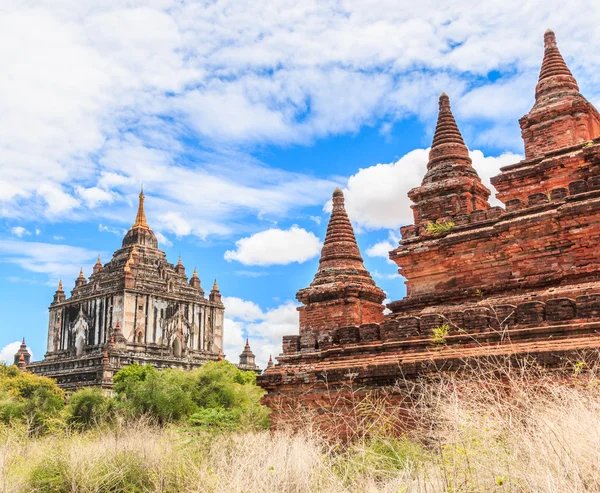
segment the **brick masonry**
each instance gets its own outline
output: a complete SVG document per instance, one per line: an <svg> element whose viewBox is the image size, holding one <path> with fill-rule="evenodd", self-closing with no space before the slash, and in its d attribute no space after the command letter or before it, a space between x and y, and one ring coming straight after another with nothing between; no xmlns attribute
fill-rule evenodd
<svg viewBox="0 0 600 493"><path fill-rule="evenodd" d="M491 180L504 207L489 207L489 192L473 168L446 94L441 95L438 122L423 183L409 192L415 224L401 228L401 244L389 254L406 280L407 297L389 304L390 313L383 317L382 293L365 270L343 204L341 189L334 192L334 206L318 272L311 286L298 292L301 303L299 335L285 336L279 361L259 378L259 384L269 392L263 400L273 409L274 423L299 405L318 411L324 423L329 418L333 427L337 409L343 409L348 399L374 392L399 402L392 390L399 379L413 378L426 372L460 368L466 360L532 357L552 368L577 360L583 352L595 354L600 345L600 119L597 111L579 92L577 84L559 52L553 31L544 33L545 52L532 110L520 120L525 147L525 160L505 168Z"/></svg>

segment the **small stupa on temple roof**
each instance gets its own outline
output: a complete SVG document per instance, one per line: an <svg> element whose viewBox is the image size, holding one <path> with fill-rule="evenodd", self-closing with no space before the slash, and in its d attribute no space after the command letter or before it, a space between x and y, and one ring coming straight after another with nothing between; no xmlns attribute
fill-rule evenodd
<svg viewBox="0 0 600 493"><path fill-rule="evenodd" d="M333 204L317 272L310 286L299 291L295 297L305 306L299 307L300 319L300 332L319 333L321 329L363 324L382 321L383 316L385 293L378 287L365 267L355 236L353 228L345 209L344 196L342 191L338 186L333 193Z"/></svg>
<svg viewBox="0 0 600 493"><path fill-rule="evenodd" d="M600 136L600 115L594 106L580 93L578 84L564 60L558 48L555 33L549 29L544 33L544 55L535 92L535 102L531 110L519 120L525 147L525 159L538 157L561 148L589 141Z"/></svg>
<svg viewBox="0 0 600 493"><path fill-rule="evenodd" d="M451 110L449 96L443 92L439 99L439 110L436 128L429 156L426 173L420 186L412 189L407 196L414 202L412 206L415 225L436 221L461 214L469 214L476 210L487 210L490 206L488 200L491 192L483 184L477 172L473 167L469 152Z"/></svg>

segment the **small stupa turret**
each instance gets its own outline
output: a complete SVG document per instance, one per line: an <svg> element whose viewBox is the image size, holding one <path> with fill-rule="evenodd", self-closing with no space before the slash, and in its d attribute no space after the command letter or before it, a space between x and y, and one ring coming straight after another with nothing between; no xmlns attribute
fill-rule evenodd
<svg viewBox="0 0 600 493"><path fill-rule="evenodd" d="M462 214L469 214L477 209L485 210L489 209L488 199L490 192L483 184L472 164L468 149L459 130L451 110L449 97L443 92L439 99L439 108L438 119L427 166L427 171L421 185L409 191L408 195L414 204L412 206L415 226Z"/></svg>
<svg viewBox="0 0 600 493"><path fill-rule="evenodd" d="M176 266L176 272L181 275L185 275L185 268L181 260L181 257L179 257L178 260L178 262Z"/></svg>
<svg viewBox="0 0 600 493"><path fill-rule="evenodd" d="M204 292L201 287L201 282L199 277L197 273L196 267L194 267L193 275L190 279L189 284L196 289L198 289L204 296Z"/></svg>
<svg viewBox="0 0 600 493"><path fill-rule="evenodd" d="M53 299L53 303L57 303L65 301L66 298L65 293L63 287L62 280L59 280L59 283Z"/></svg>
<svg viewBox="0 0 600 493"><path fill-rule="evenodd" d="M214 302L221 303L221 294L218 287L216 279L214 281L213 287L209 295L209 300Z"/></svg>
<svg viewBox="0 0 600 493"><path fill-rule="evenodd" d="M83 286L87 284L87 281L83 273L82 267L81 269L80 267L80 272L75 282L75 288Z"/></svg>
<svg viewBox="0 0 600 493"><path fill-rule="evenodd" d="M322 250L318 269L310 286L299 291L295 297L305 306L299 308L300 320L300 335L316 332L330 332L337 328L368 323L378 323L383 321L383 316L385 293L377 286L364 265L351 223L345 209L343 191L338 187L333 193L333 206ZM314 348L313 340L306 343Z"/></svg>
<svg viewBox="0 0 600 493"><path fill-rule="evenodd" d="M97 274L101 272L103 270L103 266L101 261L100 259L100 255L98 255L97 260L93 268L93 274Z"/></svg>
<svg viewBox="0 0 600 493"><path fill-rule="evenodd" d="M535 102L529 113L522 117L519 121L524 142L526 159L542 156L551 151L589 141L600 136L600 115L596 109L579 91L578 85L562 56L557 46L555 33L549 29L544 34L544 55L537 85L535 91Z"/></svg>

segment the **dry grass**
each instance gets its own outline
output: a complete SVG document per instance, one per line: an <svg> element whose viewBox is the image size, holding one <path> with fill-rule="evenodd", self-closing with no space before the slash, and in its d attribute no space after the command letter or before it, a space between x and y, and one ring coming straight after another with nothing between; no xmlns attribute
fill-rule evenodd
<svg viewBox="0 0 600 493"><path fill-rule="evenodd" d="M0 487L3 492L275 492L511 492L573 492L600 491L600 392L593 372L582 372L568 379L559 379L532 368L489 373L480 368L475 372L419 382L417 390L422 397L412 410L420 425L409 436L400 439L385 435L385 422L390 416L383 410L376 419L382 425L376 428L370 419L370 433L358 434L353 443L344 445L325 440L308 427L300 432L260 432L211 435L194 432L187 428L156 428L140 422L78 434L56 434L33 440L16 428L0 430Z"/></svg>

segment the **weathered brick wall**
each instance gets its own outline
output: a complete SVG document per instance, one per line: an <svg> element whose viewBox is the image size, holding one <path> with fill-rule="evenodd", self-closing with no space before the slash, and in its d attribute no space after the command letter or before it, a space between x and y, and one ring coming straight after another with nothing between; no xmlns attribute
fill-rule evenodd
<svg viewBox="0 0 600 493"><path fill-rule="evenodd" d="M483 295L545 285L557 285L572 279L600 279L600 249L598 245L600 238L600 180L592 176L585 182L573 182L560 194L573 193L551 202L546 194L532 195L528 204L510 204L507 212L491 209L491 214L478 211L469 216L456 217L456 226L447 233L435 238L424 229L404 228L404 238L400 247L389 254L400 268L399 272L407 279L407 298L424 297L460 299L474 294ZM600 156L600 145L595 145L595 152Z"/></svg>

